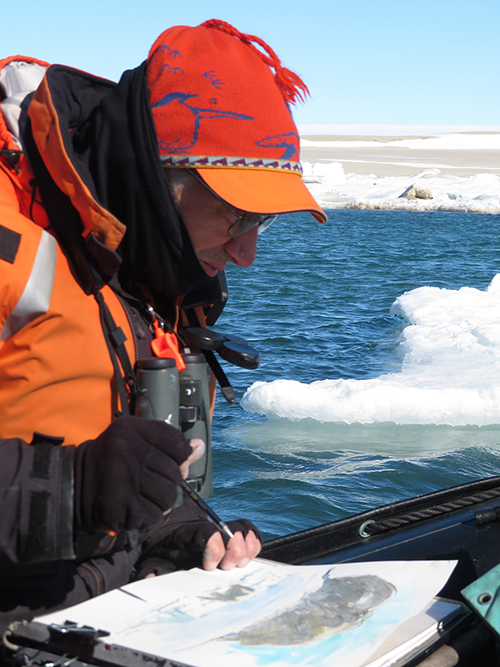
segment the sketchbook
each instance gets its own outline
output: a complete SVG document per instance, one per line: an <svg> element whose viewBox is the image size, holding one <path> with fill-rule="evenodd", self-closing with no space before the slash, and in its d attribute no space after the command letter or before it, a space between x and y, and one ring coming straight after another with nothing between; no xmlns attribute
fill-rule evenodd
<svg viewBox="0 0 500 667"><path fill-rule="evenodd" d="M68 622L105 631L107 635L100 640L108 652L115 646L195 667L249 667L313 665L317 667L387 667L399 664L404 657L437 639L443 626L462 613L462 604L435 599L454 569L456 561L383 562L304 566L292 566L256 559L243 569L208 572L196 569L169 574L133 583L73 607L34 619L39 623L59 628Z"/></svg>

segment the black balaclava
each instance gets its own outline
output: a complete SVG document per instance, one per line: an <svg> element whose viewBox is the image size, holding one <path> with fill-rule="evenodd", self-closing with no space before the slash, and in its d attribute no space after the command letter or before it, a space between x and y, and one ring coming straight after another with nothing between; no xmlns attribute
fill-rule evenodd
<svg viewBox="0 0 500 667"><path fill-rule="evenodd" d="M196 286L208 284L212 279L205 274L195 254L190 238L174 204L158 154L158 141L149 103L146 80L146 62L137 68L125 72L119 82L104 96L85 122L72 133L72 145L79 161L86 162L93 188L99 202L127 226L127 231L118 251L122 259L119 276L123 284L143 284L161 301L173 302Z"/></svg>

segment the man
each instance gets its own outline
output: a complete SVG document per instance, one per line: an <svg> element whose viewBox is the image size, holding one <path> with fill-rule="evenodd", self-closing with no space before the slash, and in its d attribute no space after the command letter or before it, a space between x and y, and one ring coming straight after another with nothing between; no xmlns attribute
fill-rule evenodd
<svg viewBox="0 0 500 667"><path fill-rule="evenodd" d="M0 467L0 625L70 605L129 582L133 577L143 577L198 563L207 569L242 567L260 551L259 531L246 520L229 522L234 536L226 545L217 529L188 500L174 508L180 479L204 449L200 441L187 442L180 431L163 422L135 417L132 403L141 394L134 371L135 361L155 355L179 358L184 348L179 307L194 288L208 293L228 262L248 267L255 257L257 236L277 213L309 210L321 222L327 218L302 184L297 131L288 106L308 90L297 76L282 67L275 53L258 38L245 35L222 21L210 21L195 28L175 27L163 33L152 47L148 60L135 70L125 72L118 84L69 68L17 56L0 62L1 109L0 124L0 428L2 463ZM203 326L203 309L197 309L199 324Z"/></svg>

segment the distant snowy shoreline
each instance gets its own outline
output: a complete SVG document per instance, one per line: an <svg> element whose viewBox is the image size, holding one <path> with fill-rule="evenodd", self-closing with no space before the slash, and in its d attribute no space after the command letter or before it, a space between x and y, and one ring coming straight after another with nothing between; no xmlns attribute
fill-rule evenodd
<svg viewBox="0 0 500 667"><path fill-rule="evenodd" d="M298 127L300 137L311 135L329 135L333 136L337 135L368 136L424 136L453 133L471 133L496 132L500 133L500 125L464 125L422 124L299 124Z"/></svg>
<svg viewBox="0 0 500 667"><path fill-rule="evenodd" d="M449 174L442 174L439 169L426 169L413 176L378 176L374 174L363 174L345 173L342 164L335 162L329 164L319 163L314 164L304 163L304 181L311 193L323 209L361 209L384 210L435 211L467 212L493 214L500 214L500 176L491 173L477 174L469 176L453 176ZM400 197L406 189L414 185L432 192L432 199L408 199Z"/></svg>
<svg viewBox="0 0 500 667"><path fill-rule="evenodd" d="M301 147L332 148L405 148L415 150L500 150L500 131L496 133L457 133L441 134L430 137L414 137L406 139L401 139L399 134L397 140L387 136L383 142L378 138L368 138L364 140L319 140L301 139Z"/></svg>
<svg viewBox="0 0 500 667"><path fill-rule="evenodd" d="M301 138L301 154L305 183L313 195L324 209L354 208L361 209L473 212L477 213L500 214L500 126L355 126L351 125L337 126L316 126L326 134L308 135L308 139ZM413 185L431 192L431 199L407 199L400 196ZM340 134L333 134L334 129Z"/></svg>

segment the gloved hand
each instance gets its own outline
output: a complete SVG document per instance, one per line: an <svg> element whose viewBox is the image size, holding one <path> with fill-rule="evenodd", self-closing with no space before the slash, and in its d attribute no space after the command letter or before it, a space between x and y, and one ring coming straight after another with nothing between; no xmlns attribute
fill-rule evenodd
<svg viewBox="0 0 500 667"><path fill-rule="evenodd" d="M222 569L231 569L235 567L243 567L261 551L261 538L259 530L248 520L244 519L226 522L234 536L230 539L218 530L215 525L206 520L188 522L179 526L143 555L136 565L136 574L134 579L142 579L149 575L158 575L182 569L189 569L193 567L202 567L207 570L213 570L218 566Z"/></svg>
<svg viewBox="0 0 500 667"><path fill-rule="evenodd" d="M122 417L114 422L95 440L86 441L76 448L74 464L75 487L74 494L74 530L87 532L129 530L134 529L145 530L163 520L163 513L174 505L181 476L180 466L192 452L192 448L179 430L159 420L151 420L135 417Z"/></svg>

